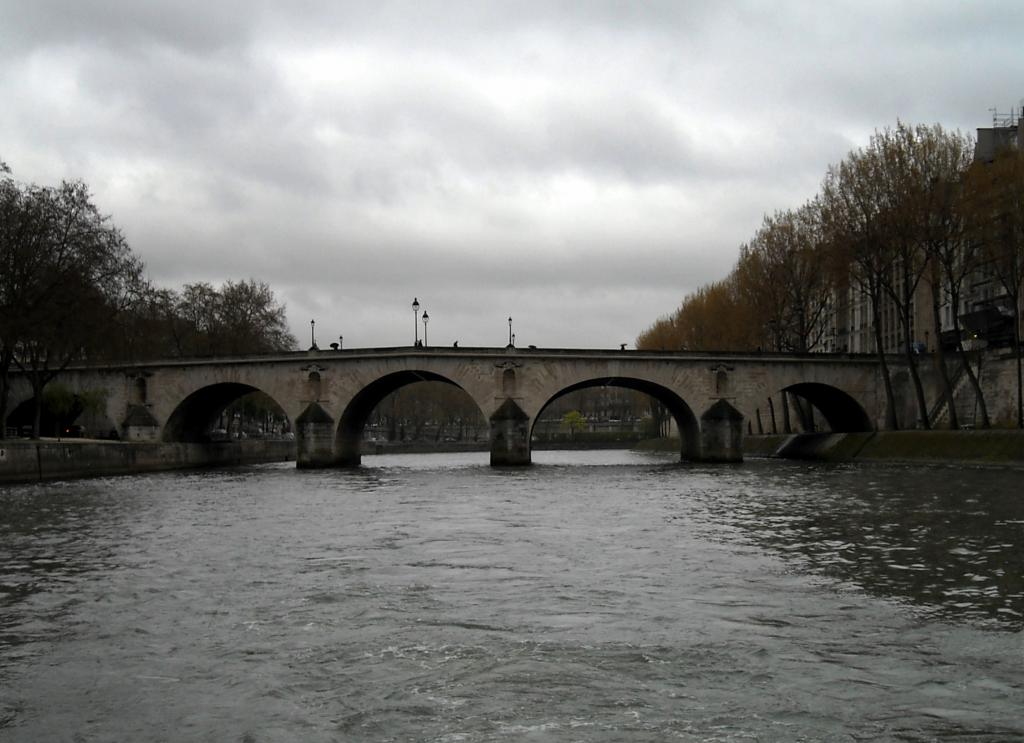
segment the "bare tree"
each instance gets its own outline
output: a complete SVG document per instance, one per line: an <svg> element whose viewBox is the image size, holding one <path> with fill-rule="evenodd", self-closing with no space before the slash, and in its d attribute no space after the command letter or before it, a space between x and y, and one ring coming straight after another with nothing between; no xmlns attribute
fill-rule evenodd
<svg viewBox="0 0 1024 743"><path fill-rule="evenodd" d="M15 309L19 301L23 282L21 274L21 254L26 252L26 244L30 239L25 210L27 200L23 189L10 176L10 168L0 159L0 440L5 436L8 403L10 391L9 374L14 358L14 351L21 331L20 322L15 313Z"/></svg>
<svg viewBox="0 0 1024 743"><path fill-rule="evenodd" d="M179 356L209 356L217 352L217 341L221 334L219 318L220 297L216 289L205 281L184 286L177 298L170 326L172 337Z"/></svg>
<svg viewBox="0 0 1024 743"><path fill-rule="evenodd" d="M914 207L919 201L923 167L921 151L928 130L923 127L912 128L900 122L895 129L887 129L875 133L866 151L871 163L871 175L876 181L879 212L882 220L881 246L891 261L891 268L882 273L883 287L897 313L902 348L913 384L918 408L918 424L927 430L931 427L928 408L919 371L915 336L915 298L927 264Z"/></svg>
<svg viewBox="0 0 1024 743"><path fill-rule="evenodd" d="M0 221L0 251L5 272L0 289L4 320L1 327L3 354L28 376L35 399L33 435L37 437L44 386L73 360L86 357L110 328L112 319L141 284L141 263L132 253L119 230L93 204L87 187L81 182L66 182L55 188L19 184L8 178L4 183Z"/></svg>
<svg viewBox="0 0 1024 743"><path fill-rule="evenodd" d="M952 385L947 369L945 350L941 334L941 309L943 304L949 307L955 346L963 371L969 379L981 418L980 428L989 428L990 422L983 392L964 347L959 315L964 283L975 271L979 264L978 242L971 238L966 228L964 201L964 179L970 166L973 148L971 140L958 132L950 133L936 125L926 130L920 153L921 168L917 186L918 191L913 210L929 265L932 313L936 344L937 365L942 378L950 428L955 430L959 425Z"/></svg>
<svg viewBox="0 0 1024 743"><path fill-rule="evenodd" d="M836 264L849 266L850 280L869 300L876 351L882 375L886 398L886 428L894 430L899 427L890 370L886 358L882 334L881 307L885 291L885 275L891 268L891 261L883 248L884 224L875 162L861 150L850 153L839 165L830 167L824 180L821 201L824 230Z"/></svg>
<svg viewBox="0 0 1024 743"><path fill-rule="evenodd" d="M221 287L218 317L221 335L220 345L230 353L258 353L294 349L298 343L288 330L284 306L278 304L269 284L251 279L246 281L228 281Z"/></svg>
<svg viewBox="0 0 1024 743"><path fill-rule="evenodd" d="M218 289L206 281L185 285L180 292L147 286L121 319L127 339L114 355L123 358L141 358L157 356L198 356L229 355L293 350L298 343L288 330L284 306L278 303L268 284L251 279L242 281L227 281Z"/></svg>
<svg viewBox="0 0 1024 743"><path fill-rule="evenodd" d="M759 331L767 346L773 350L806 353L819 344L825 331L824 317L829 305L832 287L824 247L820 203L816 200L807 203L795 211L780 212L766 218L752 241L741 249L741 256L734 271L739 292L745 303L755 311L751 315L759 324Z"/></svg>

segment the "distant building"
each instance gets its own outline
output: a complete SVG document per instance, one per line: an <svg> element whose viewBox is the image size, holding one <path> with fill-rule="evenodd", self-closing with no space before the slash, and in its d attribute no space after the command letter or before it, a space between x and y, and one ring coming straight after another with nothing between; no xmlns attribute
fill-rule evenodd
<svg viewBox="0 0 1024 743"><path fill-rule="evenodd" d="M957 312L966 347L1001 346L1012 341L1012 304L991 265L981 265L964 282L960 307L954 309L946 301L940 308L940 327L936 329L932 318L930 277L928 271L918 285L911 310L911 338L914 345L922 350L934 351L940 342L949 347L955 346L956 340L953 336L953 313ZM824 331L819 342L812 351L823 352L875 353L875 335L872 322L870 299L851 281L847 287L833 291L830 310L823 315ZM974 157L976 162L991 162L999 151L1008 147L1024 149L1024 109L1012 109L1009 114L994 114L992 127L978 128ZM880 313L883 349L886 353L903 352L903 340L895 304L888 298L884 298Z"/></svg>
<svg viewBox="0 0 1024 743"><path fill-rule="evenodd" d="M833 291L829 311L823 314L824 331L819 342L811 351L843 353L874 353L876 345L870 297L852 280L844 287ZM910 311L911 341L922 349L929 346L931 335L927 328L931 328L930 289L922 282L916 291ZM880 316L883 350L888 353L903 352L903 337L896 304L887 296L883 296Z"/></svg>
<svg viewBox="0 0 1024 743"><path fill-rule="evenodd" d="M1020 148L1024 147L1024 120L1021 116L1021 110L1011 109L1010 114L1003 114L993 113L993 126L989 128L978 128L974 159L983 162L991 162L999 151L1008 147Z"/></svg>
<svg viewBox="0 0 1024 743"><path fill-rule="evenodd" d="M1002 346L1012 343L1013 333L1013 313L1012 302L991 265L981 265L965 283L959 315L960 324L968 342L983 346ZM1000 151L1009 148L1024 149L1024 109L1011 109L1009 114L993 113L992 128L977 128L977 138L974 156L976 162L991 163ZM955 343L955 338L948 338L952 327L952 308L944 305L941 331L946 343Z"/></svg>

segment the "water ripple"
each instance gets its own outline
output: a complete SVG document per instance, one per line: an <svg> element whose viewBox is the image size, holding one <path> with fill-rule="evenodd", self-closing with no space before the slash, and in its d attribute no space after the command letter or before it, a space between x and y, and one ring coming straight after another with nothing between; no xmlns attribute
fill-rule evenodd
<svg viewBox="0 0 1024 743"><path fill-rule="evenodd" d="M5 740L292 740L575 741L1014 740L1024 737L1020 641L1024 610L1024 507L1014 473L749 462L741 467L681 466L666 458L625 452L539 453L533 469L491 471L483 455L367 457L367 466L353 472L304 472L278 465L0 489L0 736Z"/></svg>

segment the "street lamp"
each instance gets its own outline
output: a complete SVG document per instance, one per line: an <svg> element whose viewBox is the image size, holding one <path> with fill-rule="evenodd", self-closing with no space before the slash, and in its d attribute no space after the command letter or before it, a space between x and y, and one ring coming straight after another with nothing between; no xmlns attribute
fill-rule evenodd
<svg viewBox="0 0 1024 743"><path fill-rule="evenodd" d="M426 346L427 344L427 327L429 319L428 313L425 310L422 317L422 321L424 326L424 334L423 345Z"/></svg>
<svg viewBox="0 0 1024 743"><path fill-rule="evenodd" d="M512 329L512 320L511 315L508 319L509 331L509 342L508 344L510 347L514 345Z"/></svg>
<svg viewBox="0 0 1024 743"><path fill-rule="evenodd" d="M311 319L310 323L311 327L311 345L310 350L318 350L316 345L315 338L315 319Z"/></svg>
<svg viewBox="0 0 1024 743"><path fill-rule="evenodd" d="M419 345L418 333L418 314L420 306L418 299L414 297L412 308L414 312L414 345L417 346Z"/></svg>

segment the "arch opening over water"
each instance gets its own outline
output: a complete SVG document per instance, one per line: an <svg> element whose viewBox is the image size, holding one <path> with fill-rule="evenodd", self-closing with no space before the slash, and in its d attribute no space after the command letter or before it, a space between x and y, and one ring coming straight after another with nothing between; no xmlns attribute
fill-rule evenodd
<svg viewBox="0 0 1024 743"><path fill-rule="evenodd" d="M846 392L833 386L820 383L799 383L785 387L782 391L805 401L812 406L825 420L832 432L866 432L874 430L870 417L858 401Z"/></svg>
<svg viewBox="0 0 1024 743"><path fill-rule="evenodd" d="M675 422L680 435L681 443L680 457L684 460L698 459L700 455L700 431L697 418L688 404L676 393L660 384L637 378L627 377L603 377L581 381L561 390L546 401L535 416L531 426L530 438L532 442L538 425L543 419L545 411L554 403L569 394L585 389L607 387L621 388L643 393L663 406Z"/></svg>
<svg viewBox="0 0 1024 743"><path fill-rule="evenodd" d="M453 427L448 436L444 432L448 425L461 422L460 418L472 418L471 427L477 439L485 433L486 418L478 404L461 385L443 375L423 370L410 370L392 373L373 381L358 392L343 411L336 430L335 447L339 464L347 465L359 464L361 458L362 442L373 417L374 437L383 443L398 440L415 440L425 445L444 443L438 439L459 438L466 432L465 427ZM422 383L436 383L458 392L456 400L431 400L430 410L411 410L379 411L380 415L375 416L378 407L390 396L406 387ZM429 428L426 438L420 439L425 427ZM413 398L405 402L423 402ZM427 387L427 398L432 397ZM393 398L392 403L401 402Z"/></svg>
<svg viewBox="0 0 1024 743"><path fill-rule="evenodd" d="M267 431L268 423L272 419L279 422L274 425L284 430L291 430L292 423L277 401L256 387L239 383L219 383L204 387L192 393L179 403L164 426L162 439L167 442L201 443L232 437L248 436L261 428L263 434L269 435L280 431ZM256 411L264 413L264 423L253 423L253 431L246 430L246 407L254 407ZM225 426L219 426L223 413L233 406L240 409L232 412L232 420L235 412L240 414L240 422L232 429L233 421L224 421Z"/></svg>

